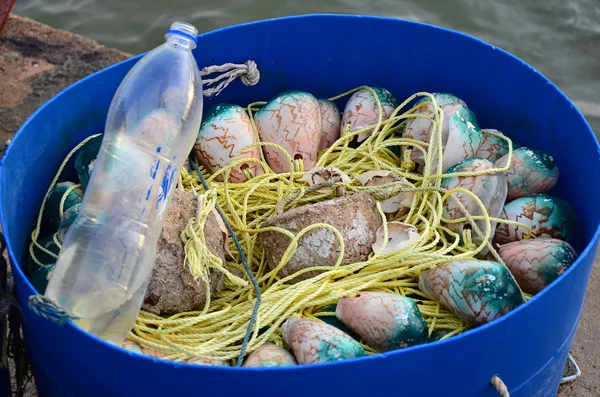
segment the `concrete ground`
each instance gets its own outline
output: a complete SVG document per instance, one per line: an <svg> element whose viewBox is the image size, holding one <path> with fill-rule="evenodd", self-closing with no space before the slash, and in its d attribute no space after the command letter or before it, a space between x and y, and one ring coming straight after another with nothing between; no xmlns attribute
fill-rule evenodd
<svg viewBox="0 0 600 397"><path fill-rule="evenodd" d="M71 33L54 29L27 18L13 16L8 19L0 37L0 158L4 150L4 142L10 139L27 117L41 105L65 87L92 73L132 56L116 50L105 48L94 41ZM574 382L561 386L558 397L587 397L600 396L600 344L594 341L600 327L600 264L596 259L587 290L586 301L572 350L572 355L580 366L583 376ZM590 122L595 126L600 125L598 115L592 112ZM29 388L28 397L36 396L34 388Z"/></svg>
<svg viewBox="0 0 600 397"><path fill-rule="evenodd" d="M48 26L27 18L11 15L6 22L0 34L0 142L4 142L12 137L23 122L40 106L61 90L88 75L132 56L114 49L105 48L93 40L61 30L53 29Z"/></svg>
<svg viewBox="0 0 600 397"><path fill-rule="evenodd" d="M596 397L600 396L600 344L594 339L598 337L600 322L600 258L597 254L586 292L586 297L582 314L580 320L572 349L571 354L579 366L582 372L582 376L574 382L562 385L558 394L559 397Z"/></svg>

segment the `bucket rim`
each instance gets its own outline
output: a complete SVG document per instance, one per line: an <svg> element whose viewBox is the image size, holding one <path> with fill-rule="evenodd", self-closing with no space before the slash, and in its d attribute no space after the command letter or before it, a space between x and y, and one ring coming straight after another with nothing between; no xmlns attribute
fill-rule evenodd
<svg viewBox="0 0 600 397"><path fill-rule="evenodd" d="M201 364L191 364L150 357L133 352L129 352L119 347L83 331L69 321L62 327L71 327L84 336L103 344L107 347L113 349L124 356L135 356L162 365L180 367L192 367L203 370L236 371L266 371L273 372L294 370L299 371L334 365L350 365L364 360L383 359L425 349L431 349L443 344L451 344L485 330L509 319L539 300L544 298L552 289L563 282L568 275L581 265L582 259L590 254L600 238L600 221L591 239L573 264L560 276L547 287L529 300L505 315L489 323L468 330L451 338L378 354L335 362L285 367L261 367L251 368L231 366L212 366ZM600 169L600 145L587 120L570 99L551 81L542 73L518 57L502 49L474 36L451 29L423 22L386 16L332 13L310 13L296 15L262 19L228 26L202 33L197 36L198 46L194 51L200 51L203 37L261 24L284 22L290 20L310 19L314 20L323 19L353 20L360 19L385 21L387 23L399 23L424 27L462 38L494 51L498 51L507 58L529 69L537 78L541 78L545 83L553 88L558 98L568 103L578 119L582 122L587 134L593 139L598 157L596 161ZM30 122L50 104L67 91L71 89L76 85L127 62L136 62L148 52L144 52L112 65L87 76L63 89L37 109L22 125L15 134L12 141L18 140ZM19 265L12 267L12 272L20 277L30 291L21 291L29 295L38 293L28 279ZM6 157L11 155L12 143L6 150L3 157L0 161L0 182L4 176L4 169L1 165ZM11 242L7 238L6 243L11 263L17 263ZM5 222L4 212L0 206L0 222L5 236L7 228Z"/></svg>

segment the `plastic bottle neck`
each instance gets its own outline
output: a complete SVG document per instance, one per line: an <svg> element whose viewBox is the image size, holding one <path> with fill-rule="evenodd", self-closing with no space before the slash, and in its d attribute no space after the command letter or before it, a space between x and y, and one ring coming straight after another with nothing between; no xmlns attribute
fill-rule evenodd
<svg viewBox="0 0 600 397"><path fill-rule="evenodd" d="M196 48L196 37L198 33L197 29L192 25L188 23L182 22L174 22L165 36L167 42L173 44L174 46L192 50L192 49Z"/></svg>
<svg viewBox="0 0 600 397"><path fill-rule="evenodd" d="M166 36L167 42L179 47L192 50L192 49L196 48L196 43L193 41L187 38L174 34L167 34Z"/></svg>

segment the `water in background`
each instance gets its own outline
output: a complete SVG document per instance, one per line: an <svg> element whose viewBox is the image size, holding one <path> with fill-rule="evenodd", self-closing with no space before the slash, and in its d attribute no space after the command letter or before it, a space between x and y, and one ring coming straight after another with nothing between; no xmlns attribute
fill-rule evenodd
<svg viewBox="0 0 600 397"><path fill-rule="evenodd" d="M514 54L542 72L570 97L589 120L596 132L600 134L600 0L300 0L37 0L17 0L14 10L16 14L30 17L57 28L66 29L92 38L107 46L135 54L147 51L162 43L165 29L172 21L180 19L192 23L202 32L234 24L268 18L309 13L346 13L388 16L419 21L461 31L479 38Z"/></svg>

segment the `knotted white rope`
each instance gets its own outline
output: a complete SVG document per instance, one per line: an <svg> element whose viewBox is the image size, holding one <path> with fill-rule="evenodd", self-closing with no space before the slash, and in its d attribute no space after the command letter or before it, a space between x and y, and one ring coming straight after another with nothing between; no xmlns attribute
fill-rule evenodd
<svg viewBox="0 0 600 397"><path fill-rule="evenodd" d="M242 82L247 86L252 86L257 84L260 79L260 73L255 62L250 59L243 64L238 64L228 63L221 65L208 66L201 70L201 75L206 76L215 73L222 73L218 76L210 79L204 79L203 82L204 89L203 90L204 96L209 97L213 95L217 95L234 80L239 77ZM207 88L207 86L217 84L216 86Z"/></svg>
<svg viewBox="0 0 600 397"><path fill-rule="evenodd" d="M510 394L505 384L498 375L494 375L490 381L490 384L495 388L499 395L499 397L510 397Z"/></svg>

